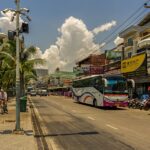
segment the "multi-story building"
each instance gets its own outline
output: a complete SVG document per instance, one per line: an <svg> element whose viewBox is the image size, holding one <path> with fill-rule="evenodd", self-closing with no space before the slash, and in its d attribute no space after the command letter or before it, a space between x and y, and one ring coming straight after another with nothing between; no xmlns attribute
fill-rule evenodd
<svg viewBox="0 0 150 150"><path fill-rule="evenodd" d="M108 61L106 59L105 53L97 55L96 54L92 54L85 58L81 60L76 63L76 67L74 67L74 72L77 72L78 75L86 75L99 74L103 74L104 72L104 68L102 67L106 64L108 64Z"/></svg>
<svg viewBox="0 0 150 150"><path fill-rule="evenodd" d="M140 95L146 92L148 92L148 89L150 89L150 13L149 13L140 21L138 25L134 26L132 26L128 28L119 34L120 37L124 39L124 45L123 56L124 56L121 62L121 72L128 78L134 79L136 86L135 90L136 94Z"/></svg>

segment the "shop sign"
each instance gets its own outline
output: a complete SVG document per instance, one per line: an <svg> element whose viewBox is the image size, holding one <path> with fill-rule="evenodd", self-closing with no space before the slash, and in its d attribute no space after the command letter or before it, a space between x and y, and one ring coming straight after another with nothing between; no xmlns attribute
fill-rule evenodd
<svg viewBox="0 0 150 150"><path fill-rule="evenodd" d="M124 73L134 72L135 71L141 67L142 67L142 71L144 69L146 68L144 66L143 68L142 66L146 59L146 54L144 53L145 54L138 55L128 59L122 61L121 64L121 72Z"/></svg>
<svg viewBox="0 0 150 150"><path fill-rule="evenodd" d="M108 50L106 52L105 50L106 58L106 59L111 60L120 60L121 58L121 52L120 51Z"/></svg>
<svg viewBox="0 0 150 150"><path fill-rule="evenodd" d="M132 58L128 59L128 62L126 59L123 63L122 61L121 71L123 74L124 75L127 77L133 78L138 77L147 76L148 71L147 70L147 59L146 54L142 54L137 56L136 56ZM123 67L124 64L124 69Z"/></svg>
<svg viewBox="0 0 150 150"><path fill-rule="evenodd" d="M75 72L80 75L82 74L86 75L91 74L102 74L103 72L103 67L101 66L84 66L80 67L76 67L76 69L74 66L74 72Z"/></svg>
<svg viewBox="0 0 150 150"><path fill-rule="evenodd" d="M116 70L111 70L104 73L107 74L111 74L116 75L121 74L121 70L119 69L114 69Z"/></svg>

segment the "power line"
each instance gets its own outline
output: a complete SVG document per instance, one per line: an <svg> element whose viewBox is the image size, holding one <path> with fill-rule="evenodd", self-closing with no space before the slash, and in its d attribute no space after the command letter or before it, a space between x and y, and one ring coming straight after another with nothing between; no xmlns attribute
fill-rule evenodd
<svg viewBox="0 0 150 150"><path fill-rule="evenodd" d="M143 18L143 13L144 15L147 10L145 8L138 16L134 18L134 20L127 25L125 26L123 30L134 24L138 23L141 19L142 18ZM142 17L140 17L141 15ZM139 18L140 18L140 19L139 20Z"/></svg>
<svg viewBox="0 0 150 150"><path fill-rule="evenodd" d="M117 32L115 31L117 31L122 27L132 18L137 14L140 12L143 7L144 4L141 6L130 16L121 24L107 36L103 39L101 43L105 42L106 40L110 38L111 36L112 37L113 34ZM143 14L144 11L147 11L145 9L133 20L130 21L130 24L135 21L135 19L136 19L142 14ZM110 43L110 41L112 41L112 39L115 39L113 38L115 37L111 38L111 40L110 39L108 43L107 41L106 44ZM145 3L148 3L150 0L146 0L148 1L145 1ZM129 24L127 25L126 26L126 27L130 25Z"/></svg>
<svg viewBox="0 0 150 150"><path fill-rule="evenodd" d="M140 15L135 18L135 20L133 20L132 22L130 22L130 24L129 24L124 27L122 31L128 28L129 27L135 22L139 22L141 20L141 17L140 17L141 16L141 14L143 14L143 12L145 12L146 10L142 11L142 13L140 13ZM105 45L109 44L111 42L114 40L114 38L116 38L117 35L118 35L118 33L113 36L110 40L108 40ZM140 19L138 19L140 17ZM138 19L138 20L137 19Z"/></svg>

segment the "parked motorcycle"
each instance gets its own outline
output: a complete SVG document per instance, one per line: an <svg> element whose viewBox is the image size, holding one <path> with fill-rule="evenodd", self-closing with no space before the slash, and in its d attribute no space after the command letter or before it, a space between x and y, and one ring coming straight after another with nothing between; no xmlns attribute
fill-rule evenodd
<svg viewBox="0 0 150 150"><path fill-rule="evenodd" d="M135 109L140 108L140 100L137 98L129 100L128 105L129 108L131 108Z"/></svg>
<svg viewBox="0 0 150 150"><path fill-rule="evenodd" d="M146 100L148 101L145 101L143 108L144 110L148 111L150 108L150 99Z"/></svg>

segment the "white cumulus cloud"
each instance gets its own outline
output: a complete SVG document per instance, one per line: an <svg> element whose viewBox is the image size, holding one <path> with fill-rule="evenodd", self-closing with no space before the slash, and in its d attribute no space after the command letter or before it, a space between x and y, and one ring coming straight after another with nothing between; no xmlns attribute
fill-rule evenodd
<svg viewBox="0 0 150 150"><path fill-rule="evenodd" d="M95 44L93 41L94 36L92 32L88 30L86 26L83 21L74 17L69 17L69 18L65 20L65 21L62 25L58 30L59 31L61 36L57 38L55 45L51 45L50 48L46 49L46 50L43 55L43 59L44 57L47 61L48 66L49 70L53 72L58 66L61 70L63 70L72 71L73 67L75 64L75 62L79 57L84 56L89 53L92 49L92 48L97 46L99 44Z"/></svg>
<svg viewBox="0 0 150 150"><path fill-rule="evenodd" d="M119 35L114 41L114 42L116 46L119 45L124 42L124 39L119 37Z"/></svg>
<svg viewBox="0 0 150 150"><path fill-rule="evenodd" d="M116 26L117 22L116 24L116 21L113 20L113 21L107 23L93 29L93 33L97 35L98 34L101 32L103 32L109 30L114 26Z"/></svg>
<svg viewBox="0 0 150 150"><path fill-rule="evenodd" d="M16 21L15 17L13 21L11 21L11 19L14 14L14 12L9 11L6 13L1 12L0 22L0 26L1 32L6 33L7 35L8 30L10 30L14 31L16 28ZM20 17L20 27L21 25L21 24L23 21Z"/></svg>

